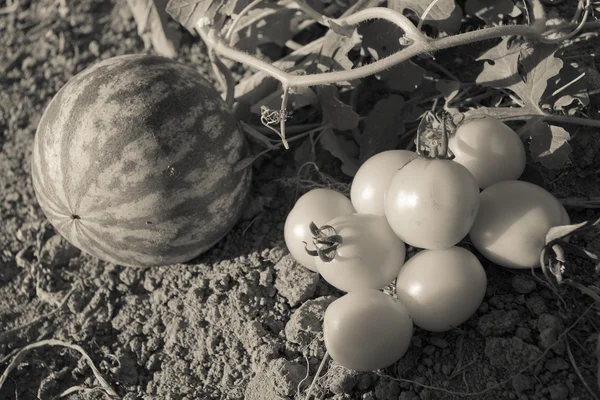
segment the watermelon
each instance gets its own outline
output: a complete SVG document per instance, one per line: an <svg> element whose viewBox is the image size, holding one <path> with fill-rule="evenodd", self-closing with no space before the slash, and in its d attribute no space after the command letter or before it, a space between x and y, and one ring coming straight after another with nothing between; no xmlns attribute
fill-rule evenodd
<svg viewBox="0 0 600 400"><path fill-rule="evenodd" d="M248 143L217 91L195 69L164 57L136 54L114 57L98 63L74 76L55 96L44 111L36 132L31 163L34 190L41 209L57 231L76 247L102 260L128 266L156 266L188 261L209 249L225 236L238 221L249 193L251 178L251 167L238 172L233 167L249 153Z"/></svg>

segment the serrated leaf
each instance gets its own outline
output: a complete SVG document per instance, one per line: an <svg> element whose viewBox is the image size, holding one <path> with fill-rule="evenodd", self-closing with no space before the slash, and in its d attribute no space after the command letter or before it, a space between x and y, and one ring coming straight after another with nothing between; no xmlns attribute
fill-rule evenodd
<svg viewBox="0 0 600 400"><path fill-rule="evenodd" d="M225 15L222 9L225 2L205 0L169 0L165 11L175 20L185 27L189 32L195 32L196 23L202 19L212 24L217 30L221 27L225 19Z"/></svg>
<svg viewBox="0 0 600 400"><path fill-rule="evenodd" d="M138 35L143 39L144 43L147 48L151 45L158 55L171 58L176 57L181 37L180 33L167 26L168 16L165 10L167 0L127 0L128 5L136 22Z"/></svg>
<svg viewBox="0 0 600 400"><path fill-rule="evenodd" d="M356 29L356 26L344 24L344 25L337 24L337 23L333 21L329 21L329 26L332 31L337 34L349 38L351 38L354 33Z"/></svg>
<svg viewBox="0 0 600 400"><path fill-rule="evenodd" d="M344 70L349 70L353 68L353 63L348 56L349 52L357 46L361 42L360 37L357 32L356 28L353 28L352 34L348 36L341 35L331 30L326 33L324 39L320 52L312 55L310 62L313 63L313 72L326 72ZM356 82L338 82L339 85L355 86Z"/></svg>
<svg viewBox="0 0 600 400"><path fill-rule="evenodd" d="M547 85L548 80L558 74L563 65L563 61L554 56L558 46L537 43L532 47L525 43L509 45L509 38L504 38L498 45L490 49L478 58L479 61L486 60L482 71L476 80L477 83L489 87L510 89L517 94L527 108L533 113L539 114L543 113L539 105Z"/></svg>
<svg viewBox="0 0 600 400"><path fill-rule="evenodd" d="M527 182L532 183L539 186L544 186L544 179L542 173L536 168L532 164L527 163L524 171L519 178L519 180Z"/></svg>
<svg viewBox="0 0 600 400"><path fill-rule="evenodd" d="M358 31L362 38L361 46L376 60L381 59L396 52L402 48L399 38L403 37L403 30L396 25L386 20L377 20L359 25Z"/></svg>
<svg viewBox="0 0 600 400"><path fill-rule="evenodd" d="M568 160L572 149L568 142L570 135L564 128L552 125L549 125L540 118L535 118L528 121L518 132L520 136L532 138L529 145L533 160L540 162L547 168L552 169L559 169L563 167Z"/></svg>
<svg viewBox="0 0 600 400"><path fill-rule="evenodd" d="M289 110L295 110L310 105L318 107L319 103L319 99L311 87L299 87L301 88L296 88L288 94L288 99L286 107ZM251 112L260 115L261 113L261 108L263 105L276 110L281 108L282 97L282 89L280 84L274 91L262 99L258 100L251 108Z"/></svg>
<svg viewBox="0 0 600 400"><path fill-rule="evenodd" d="M462 9L457 5L455 0L389 0L388 7L403 14L405 10L411 10L421 17L424 13L434 1L436 2L429 10L425 19L425 24L435 27L440 33L444 33L449 35L457 33L460 30L461 22L463 16Z"/></svg>
<svg viewBox="0 0 600 400"><path fill-rule="evenodd" d="M314 148L312 140L303 140L301 144L294 150L294 159L297 165L302 165L308 162L314 162L316 159Z"/></svg>
<svg viewBox="0 0 600 400"><path fill-rule="evenodd" d="M360 139L360 157L359 159L361 163L373 155L383 151L395 149L398 143L398 138L404 131L404 122L400 111L405 103L403 97L398 95L392 95L378 101L365 119L364 124L364 129L361 134Z"/></svg>
<svg viewBox="0 0 600 400"><path fill-rule="evenodd" d="M330 123L333 129L342 130L349 130L358 126L359 116L352 108L352 107L342 102L338 96L338 91L336 87L331 85L317 88L317 95L319 99L323 116L323 123L325 124Z"/></svg>
<svg viewBox="0 0 600 400"><path fill-rule="evenodd" d="M270 43L274 43L283 47L287 41L300 31L300 23L308 18L305 14L294 8L277 3L265 3L265 5L255 7L241 19L237 28L243 27L232 36L232 42L238 49L254 53L256 53L259 45Z"/></svg>
<svg viewBox="0 0 600 400"><path fill-rule="evenodd" d="M588 89L588 82L585 75L569 64L564 64L558 75L555 76L550 79L543 98L543 102L548 104L555 110L566 112L568 110L573 108L577 109L581 109L589 104L589 97L587 93Z"/></svg>
<svg viewBox="0 0 600 400"><path fill-rule="evenodd" d="M476 16L489 24L498 24L508 17L515 18L522 14L520 10L512 0L467 0L465 4L465 11L467 14Z"/></svg>
<svg viewBox="0 0 600 400"><path fill-rule="evenodd" d="M378 75L381 80L386 83L387 87L392 90L409 93L417 90L423 81L423 77L425 74L425 70L411 61L408 60L380 73Z"/></svg>
<svg viewBox="0 0 600 400"><path fill-rule="evenodd" d="M346 140L336 135L330 127L325 128L320 136L320 142L324 149L328 151L342 162L341 168L342 172L349 176L353 177L356 173L359 167L358 161L349 155L342 143Z"/></svg>
<svg viewBox="0 0 600 400"><path fill-rule="evenodd" d="M253 138L259 143L260 143L265 147L269 149L275 149L276 147L269 139L267 136L258 131L254 128L248 124L242 123L243 131L248 134Z"/></svg>

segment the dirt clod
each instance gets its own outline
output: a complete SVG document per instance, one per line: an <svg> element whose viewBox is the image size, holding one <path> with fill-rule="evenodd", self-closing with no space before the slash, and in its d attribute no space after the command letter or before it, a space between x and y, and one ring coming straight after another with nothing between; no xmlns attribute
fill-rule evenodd
<svg viewBox="0 0 600 400"><path fill-rule="evenodd" d="M485 355L489 358L491 365L499 367L506 368L510 371L516 371L523 368L540 356L541 352L539 348L533 345L527 344L517 337L505 338L490 337L486 339L485 350Z"/></svg>
<svg viewBox="0 0 600 400"><path fill-rule="evenodd" d="M506 333L510 333L514 330L516 325L519 321L520 317L519 311L513 310L507 312L503 310L494 310L480 318L478 324L478 329L481 334L485 336L496 335L501 335Z"/></svg>
<svg viewBox="0 0 600 400"><path fill-rule="evenodd" d="M40 255L41 261L51 267L57 267L67 265L71 259L79 256L81 252L80 250L68 242L60 235L54 235L44 244Z"/></svg>
<svg viewBox="0 0 600 400"><path fill-rule="evenodd" d="M512 281L511 280L512 287L517 293L526 294L530 293L536 289L536 282L532 279L520 274L516 274L518 275L514 275Z"/></svg>
<svg viewBox="0 0 600 400"><path fill-rule="evenodd" d="M285 327L285 332L287 340L294 343L306 346L322 334L323 315L328 305L336 299L334 296L327 296L307 301L298 308L291 316Z"/></svg>
<svg viewBox="0 0 600 400"><path fill-rule="evenodd" d="M294 260L291 254L286 254L275 266L276 275L275 282L275 287L282 296L286 298L291 307L295 306L311 297L315 293L319 279L319 275L306 268Z"/></svg>

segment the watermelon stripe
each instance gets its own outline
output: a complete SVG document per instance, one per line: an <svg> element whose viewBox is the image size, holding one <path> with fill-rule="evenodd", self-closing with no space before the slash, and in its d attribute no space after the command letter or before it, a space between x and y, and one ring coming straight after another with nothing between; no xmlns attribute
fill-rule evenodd
<svg viewBox="0 0 600 400"><path fill-rule="evenodd" d="M51 183L60 179L51 175L51 169L42 167L43 164L37 160L46 160L51 158L45 151L41 140L34 142L32 168L34 188L38 190L42 196L41 197L50 203L56 205L57 212L66 212L65 208L60 205L66 204L66 199L59 195L63 192L50 187Z"/></svg>
<svg viewBox="0 0 600 400"><path fill-rule="evenodd" d="M48 192L45 186L43 186L43 181L40 180L36 174L34 174L33 179L34 191L36 192L36 196L40 199L40 203L43 203L45 208L50 212L57 216L65 216L69 214L61 209L61 204L54 198L52 198L52 192Z"/></svg>

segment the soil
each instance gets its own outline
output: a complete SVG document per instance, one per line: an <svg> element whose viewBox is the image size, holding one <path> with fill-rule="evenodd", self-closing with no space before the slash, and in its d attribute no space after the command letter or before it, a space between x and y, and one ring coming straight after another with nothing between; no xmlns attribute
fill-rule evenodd
<svg viewBox="0 0 600 400"><path fill-rule="evenodd" d="M185 264L155 268L129 268L106 263L78 251L53 231L39 208L32 188L29 163L36 126L48 101L69 78L91 64L114 55L146 51L125 0L91 1L20 0L18 10L0 16L0 333L0 369L8 376L0 387L0 399L52 399L64 394L70 400L109 398L103 387L111 387L120 399L301 399L296 390L305 391L325 353L321 330L322 316L328 304L342 294L292 260L283 241L283 223L297 192L294 185L286 184L298 174L293 152L276 151L263 160L255 170L251 203L245 216L224 240L205 254ZM332 399L427 400L469 397L475 399L581 400L599 398L600 312L590 297L568 286L561 287L560 296L548 286L541 273L511 271L494 266L483 260L489 283L486 298L475 316L453 331L438 335L417 329L407 355L395 365L382 371L363 373L350 372L331 361L313 391L318 398ZM560 172L543 172L544 186L561 198L600 196L600 142L595 131L582 129L573 139L573 163ZM212 78L203 43L184 31L178 59ZM565 275L585 285L600 284L589 263L572 262ZM350 180L339 172L339 163L325 153L316 153L320 168L345 185ZM592 250L600 251L597 231L571 240ZM575 208L568 209L574 223L594 217L595 211ZM24 346L39 343L13 364L13 356ZM597 113L600 98L594 96L590 108ZM73 348L64 345L79 345L89 359Z"/></svg>

